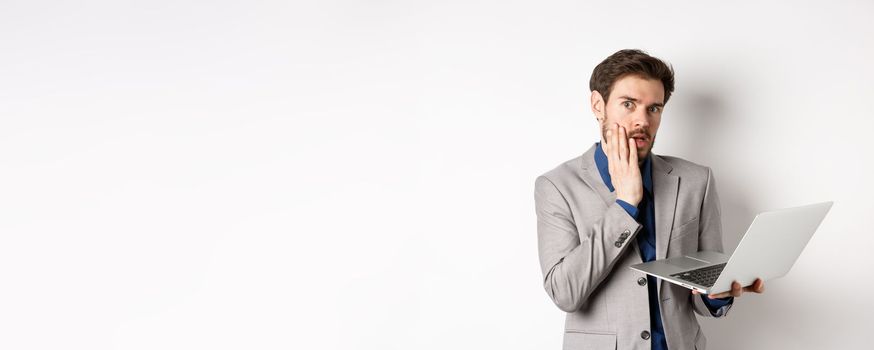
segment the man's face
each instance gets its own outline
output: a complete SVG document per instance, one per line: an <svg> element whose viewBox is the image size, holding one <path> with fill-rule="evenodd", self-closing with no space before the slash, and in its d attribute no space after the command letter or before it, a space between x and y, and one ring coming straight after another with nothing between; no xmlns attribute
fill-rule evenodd
<svg viewBox="0 0 874 350"><path fill-rule="evenodd" d="M649 155L654 144L664 105L664 87L660 80L647 79L634 75L627 75L617 80L614 84L609 97L609 101L605 102L598 91L593 91L591 100L593 112L599 121L602 135L602 144L606 142L606 131L615 123L625 128L629 138L635 138L638 154L638 158L641 162Z"/></svg>

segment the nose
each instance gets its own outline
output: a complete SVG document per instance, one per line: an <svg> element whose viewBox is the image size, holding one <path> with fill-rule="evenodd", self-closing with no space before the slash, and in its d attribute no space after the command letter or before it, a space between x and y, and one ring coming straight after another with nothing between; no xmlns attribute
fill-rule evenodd
<svg viewBox="0 0 874 350"><path fill-rule="evenodd" d="M649 126L649 116L646 108L640 108L634 112L631 117L632 130L635 129L642 129L646 130Z"/></svg>

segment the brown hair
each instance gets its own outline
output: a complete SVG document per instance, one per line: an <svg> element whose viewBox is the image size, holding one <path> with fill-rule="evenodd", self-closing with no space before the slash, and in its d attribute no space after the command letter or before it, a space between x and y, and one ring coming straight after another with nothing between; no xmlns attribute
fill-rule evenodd
<svg viewBox="0 0 874 350"><path fill-rule="evenodd" d="M637 75L647 79L661 80L664 88L664 102L666 104L674 89L674 72L671 66L661 60L650 55L643 51L635 49L623 49L608 57L595 67L591 76L589 84L592 91L598 91L603 97L606 104L613 85L619 79L628 75Z"/></svg>

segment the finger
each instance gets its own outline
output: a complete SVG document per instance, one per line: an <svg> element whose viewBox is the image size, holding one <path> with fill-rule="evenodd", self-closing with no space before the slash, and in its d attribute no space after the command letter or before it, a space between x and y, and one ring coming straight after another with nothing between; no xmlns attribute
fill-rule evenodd
<svg viewBox="0 0 874 350"><path fill-rule="evenodd" d="M723 292L721 293L708 295L708 298L711 299L715 299L724 298L730 296L730 292Z"/></svg>
<svg viewBox="0 0 874 350"><path fill-rule="evenodd" d="M618 148L618 155L620 160L624 165L627 161L628 156L627 149L627 136L625 128L619 125L618 130L618 138L617 142Z"/></svg>
<svg viewBox="0 0 874 350"><path fill-rule="evenodd" d="M756 279L753 284L750 285L743 288L743 292L748 292L761 293L761 292L763 288L763 281L760 279Z"/></svg>
<svg viewBox="0 0 874 350"><path fill-rule="evenodd" d="M608 170L611 175L614 174L614 167L616 162L613 158L613 152L614 146L612 141L614 132L612 127L608 127L605 134L605 146L603 150L608 160Z"/></svg>
<svg viewBox="0 0 874 350"><path fill-rule="evenodd" d="M743 287L743 291L746 292L750 292L754 291L755 287L756 287L756 283L758 283L758 279L756 280L755 280L753 284L751 284L748 286Z"/></svg>
<svg viewBox="0 0 874 350"><path fill-rule="evenodd" d="M617 162L620 160L619 153L618 145L619 143L619 133L618 124L614 123L612 127L613 133L612 131L611 146L611 153L613 153L613 157Z"/></svg>
<svg viewBox="0 0 874 350"><path fill-rule="evenodd" d="M757 278L753 285L751 286L749 291L756 293L762 293L764 290L764 282L761 278Z"/></svg>
<svg viewBox="0 0 874 350"><path fill-rule="evenodd" d="M616 142L618 138L618 124L614 123L610 125L610 136L609 138L610 148L608 156L608 161L609 169L611 176L616 175L617 166L619 165L618 152L618 146Z"/></svg>
<svg viewBox="0 0 874 350"><path fill-rule="evenodd" d="M630 164L634 166L634 168L637 168L638 160L638 155L637 150L636 143L635 139L629 137L628 141L629 147L628 145L629 153L629 164Z"/></svg>
<svg viewBox="0 0 874 350"><path fill-rule="evenodd" d="M741 284L736 281L732 283L731 294L734 297L740 297L742 294L743 290Z"/></svg>

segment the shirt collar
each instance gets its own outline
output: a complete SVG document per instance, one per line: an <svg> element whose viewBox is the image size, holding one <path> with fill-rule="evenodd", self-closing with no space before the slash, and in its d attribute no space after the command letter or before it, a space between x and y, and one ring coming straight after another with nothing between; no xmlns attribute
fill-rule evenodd
<svg viewBox="0 0 874 350"><path fill-rule="evenodd" d="M612 184L611 177L609 173L609 164L608 159L601 147L600 142L596 143L595 159L596 165L603 181L607 187L612 192L615 190ZM652 168L651 155L648 155L645 159L643 165L641 166L643 187L652 197L653 192L652 175Z"/></svg>

